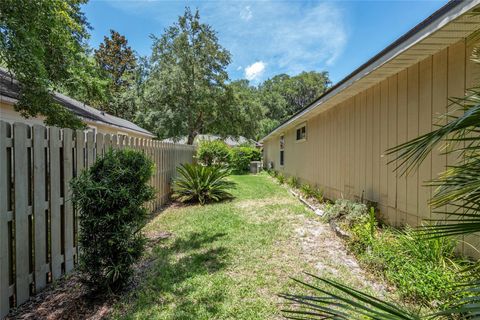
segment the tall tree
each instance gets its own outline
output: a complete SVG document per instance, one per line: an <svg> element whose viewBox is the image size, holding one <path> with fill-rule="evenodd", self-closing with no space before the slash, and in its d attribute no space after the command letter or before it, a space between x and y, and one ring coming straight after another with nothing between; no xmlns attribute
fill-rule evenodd
<svg viewBox="0 0 480 320"><path fill-rule="evenodd" d="M146 84L144 97L146 109L141 117L142 122L161 137L176 137L187 135L189 144L193 143L195 137L200 133L228 134L242 124L237 122L235 106L232 102L233 96L231 91L227 87L228 76L226 69L231 60L231 54L220 45L215 31L208 25L200 22L200 16L198 10L193 12L187 7L183 16L179 17L177 22L166 30L164 34L159 38L154 37L153 51L151 59L152 69Z"/></svg>
<svg viewBox="0 0 480 320"><path fill-rule="evenodd" d="M87 30L88 26L84 15L81 10L81 5L88 0L44 0L40 1L22 0L1 0L0 5L0 60L7 69L14 74L21 85L19 100L15 107L24 117L34 117L41 114L46 117L45 124L76 128L83 126L82 122L71 112L54 102L51 93L59 86L67 81L71 74L71 68L77 60L82 58L83 49L82 45L88 36Z"/></svg>
<svg viewBox="0 0 480 320"><path fill-rule="evenodd" d="M104 37L104 41L95 52L95 59L107 78L110 79L109 91L111 98L109 102L99 108L113 115L129 119L133 118L134 110L134 104L130 103L124 98L126 93L135 82L135 75L137 64L137 60L135 55L128 43L127 39L116 31L110 29L110 37Z"/></svg>

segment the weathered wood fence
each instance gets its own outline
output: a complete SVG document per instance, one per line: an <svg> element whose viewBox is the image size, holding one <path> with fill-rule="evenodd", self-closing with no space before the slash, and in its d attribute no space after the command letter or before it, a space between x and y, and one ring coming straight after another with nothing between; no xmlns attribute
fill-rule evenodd
<svg viewBox="0 0 480 320"><path fill-rule="evenodd" d="M104 154L110 148L130 148L143 151L155 161L156 168L150 184L157 189L157 198L147 205L153 211L157 210L168 200L171 179L175 176L177 164L193 161L194 147L145 139L133 138L120 135L105 135L67 129L49 128L38 125L31 127L22 123L9 124L0 120L0 319L4 317L12 307L18 306L47 285L73 269L78 256L77 243L78 222L69 197L69 181L82 170L92 165L96 158Z"/></svg>

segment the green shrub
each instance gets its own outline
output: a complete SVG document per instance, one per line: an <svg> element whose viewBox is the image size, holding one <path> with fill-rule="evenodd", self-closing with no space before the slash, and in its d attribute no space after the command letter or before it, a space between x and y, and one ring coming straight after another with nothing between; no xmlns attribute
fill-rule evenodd
<svg viewBox="0 0 480 320"><path fill-rule="evenodd" d="M367 221L365 220L368 216L368 209L366 205L361 203L356 202L345 199L337 199L333 205L329 205L325 207L324 214L324 218L328 220L343 220L349 224L347 225L351 225L358 221Z"/></svg>
<svg viewBox="0 0 480 320"><path fill-rule="evenodd" d="M278 181L280 184L284 184L286 180L285 175L282 173L278 173L276 177Z"/></svg>
<svg viewBox="0 0 480 320"><path fill-rule="evenodd" d="M230 168L236 173L244 173L250 171L250 161L261 161L261 151L254 147L242 146L240 147L235 147L230 150Z"/></svg>
<svg viewBox="0 0 480 320"><path fill-rule="evenodd" d="M287 183L290 187L294 188L298 188L300 187L300 183L298 178L295 176L290 176L287 181Z"/></svg>
<svg viewBox="0 0 480 320"><path fill-rule="evenodd" d="M226 179L230 174L230 170L219 166L204 166L196 164L184 164L176 168L180 176L173 181L173 192L172 197L181 202L189 202L193 203L197 202L203 205L208 202L216 202L233 198L233 195L227 191L235 186L234 183Z"/></svg>
<svg viewBox="0 0 480 320"><path fill-rule="evenodd" d="M154 198L154 190L148 184L153 172L153 162L142 153L131 150L111 150L95 162L92 167L84 171L71 182L73 203L79 213L80 229L78 242L81 248L78 268L82 274L85 281L94 289L116 291L126 284L133 272L132 266L139 258L143 252L145 240L141 231L147 219L147 211L143 204Z"/></svg>
<svg viewBox="0 0 480 320"><path fill-rule="evenodd" d="M218 165L227 166L230 162L231 155L229 147L223 141L217 140L211 141L205 140L200 143L197 152L197 160L202 164L207 166Z"/></svg>

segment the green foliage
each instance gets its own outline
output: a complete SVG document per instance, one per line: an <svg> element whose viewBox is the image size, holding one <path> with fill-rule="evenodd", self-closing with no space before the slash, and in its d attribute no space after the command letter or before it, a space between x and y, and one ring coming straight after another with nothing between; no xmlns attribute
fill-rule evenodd
<svg viewBox="0 0 480 320"><path fill-rule="evenodd" d="M303 184L300 189L304 196L308 198L312 198L318 201L319 202L323 202L323 191L320 189L316 187L312 187L311 185L307 184Z"/></svg>
<svg viewBox="0 0 480 320"><path fill-rule="evenodd" d="M73 67L78 64L78 60L85 59L83 45L88 36L86 19L80 7L87 0L47 0L41 1L19 0L1 0L0 5L0 63L13 73L20 84L20 97L15 107L24 117L46 116L45 124L63 127L82 128L83 124L74 114L54 101L51 94L52 89L68 84Z"/></svg>
<svg viewBox="0 0 480 320"><path fill-rule="evenodd" d="M324 213L324 218L329 221L332 220L342 220L347 222L350 227L354 223L358 221L365 221L369 215L367 206L364 204L349 200L345 199L337 199L334 204L326 206Z"/></svg>
<svg viewBox="0 0 480 320"><path fill-rule="evenodd" d="M231 130L241 125L238 121L237 112L233 99L233 94L227 87L228 75L226 69L231 61L231 54L219 44L216 33L211 26L201 22L198 10L193 12L187 7L184 14L179 17L178 21L166 29L163 35L159 38L153 36L153 52L150 60L152 68L145 83L145 90L143 94L143 111L147 115L142 117L143 125L154 132L160 137L173 137L188 136L188 144L193 144L194 138L201 132L214 132L218 134L231 134Z"/></svg>
<svg viewBox="0 0 480 320"><path fill-rule="evenodd" d="M231 157L230 148L227 144L222 141L218 140L208 141L210 140L204 140L199 144L197 151L197 160L202 164L208 166L216 165L227 166L230 164Z"/></svg>
<svg viewBox="0 0 480 320"><path fill-rule="evenodd" d="M228 169L217 166L204 166L196 164L183 164L176 169L180 176L173 181L173 193L171 197L181 202L192 203L198 202L203 205L209 202L217 202L233 198L233 195L227 190L232 189L235 185L234 183L226 179L230 175L230 171Z"/></svg>
<svg viewBox="0 0 480 320"><path fill-rule="evenodd" d="M118 117L131 120L135 112L135 105L129 102L123 95L129 90L135 82L137 64L137 60L134 53L125 37L114 30L110 30L110 37L105 36L103 41L95 52L95 59L106 78L109 80L109 89L108 91L110 98L104 105L100 106L103 111Z"/></svg>
<svg viewBox="0 0 480 320"><path fill-rule="evenodd" d="M427 240L420 240L415 232L409 228L400 232L388 228L376 234L375 239L371 234L371 224L366 221L356 225L351 229L353 236L349 244L361 261L383 276L391 283L395 285L399 293L406 300L413 301L417 304L433 308L443 305L444 309L452 300L459 297L454 293L459 290L455 286L462 280L459 271L466 265L455 257L454 252L456 242L449 238L439 238Z"/></svg>
<svg viewBox="0 0 480 320"><path fill-rule="evenodd" d="M78 268L83 275L86 282L93 288L101 290L118 290L126 284L133 272L133 265L142 254L145 241L141 231L147 219L147 210L143 205L154 197L154 189L147 184L153 173L153 162L142 153L128 150L111 150L95 162L92 167L84 171L71 182L74 207L78 208L80 225L79 244L82 249Z"/></svg>
<svg viewBox="0 0 480 320"><path fill-rule="evenodd" d="M284 174L282 173L278 173L276 176L277 179L280 184L284 184L286 182L286 178Z"/></svg>
<svg viewBox="0 0 480 320"><path fill-rule="evenodd" d="M235 147L230 150L230 166L235 173L244 173L250 171L250 161L261 161L261 151L255 147L245 146L242 147Z"/></svg>

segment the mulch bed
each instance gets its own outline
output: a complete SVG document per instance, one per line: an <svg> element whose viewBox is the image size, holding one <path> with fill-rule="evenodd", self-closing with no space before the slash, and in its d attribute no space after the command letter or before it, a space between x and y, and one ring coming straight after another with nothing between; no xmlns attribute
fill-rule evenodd
<svg viewBox="0 0 480 320"><path fill-rule="evenodd" d="M162 240L171 237L170 233L157 231L146 234L148 241L145 257L135 267L135 274L131 282L131 285L122 292L116 295L101 295L92 293L85 284L83 284L78 274L74 272L57 281L33 297L27 302L12 311L6 318L7 320L20 319L38 319L51 320L70 319L75 320L83 319L96 320L105 318L112 310L114 304L125 294L137 287L153 262L150 253L154 246Z"/></svg>

